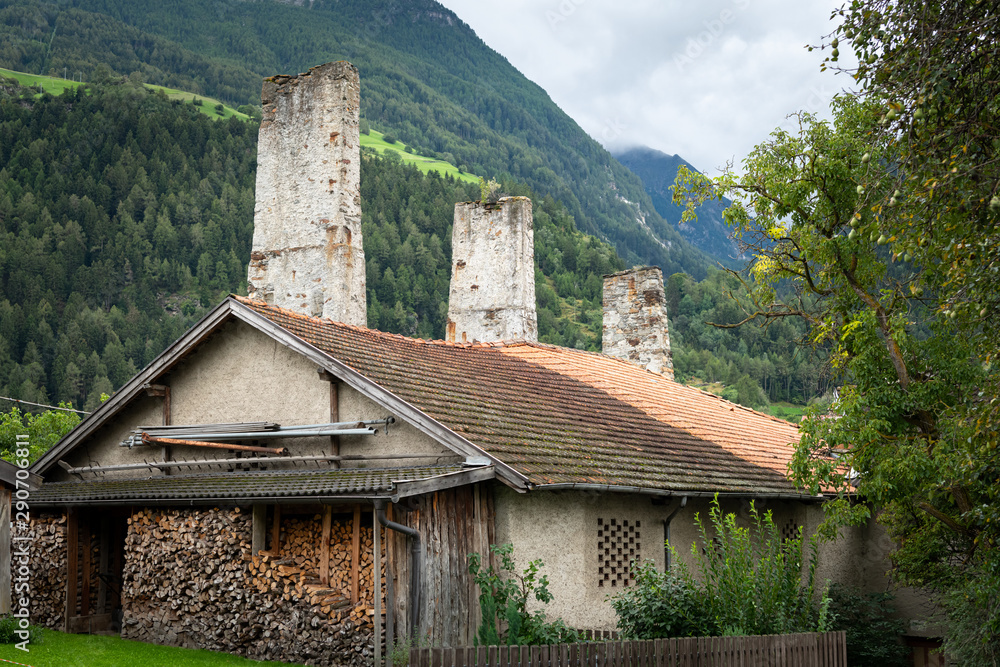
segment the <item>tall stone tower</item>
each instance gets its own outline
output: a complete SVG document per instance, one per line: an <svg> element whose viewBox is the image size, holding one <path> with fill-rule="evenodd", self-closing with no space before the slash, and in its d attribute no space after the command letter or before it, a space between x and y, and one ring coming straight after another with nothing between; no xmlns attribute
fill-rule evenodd
<svg viewBox="0 0 1000 667"><path fill-rule="evenodd" d="M533 221L531 200L525 197L505 197L496 202L468 202L455 204L452 247L453 265L450 287L447 339L454 342L488 342L512 339L537 340L533 251Z"/></svg>
<svg viewBox="0 0 1000 667"><path fill-rule="evenodd" d="M661 269L657 267L641 267L605 276L603 290L603 353L635 364L650 371L674 378L670 347L664 287Z"/></svg>
<svg viewBox="0 0 1000 667"><path fill-rule="evenodd" d="M318 316L366 327L365 261L361 234L359 121L360 91L358 69L344 61L317 66L298 76L276 76L264 80L262 92L263 117L259 134L253 244L248 273L249 297L312 316Z"/></svg>

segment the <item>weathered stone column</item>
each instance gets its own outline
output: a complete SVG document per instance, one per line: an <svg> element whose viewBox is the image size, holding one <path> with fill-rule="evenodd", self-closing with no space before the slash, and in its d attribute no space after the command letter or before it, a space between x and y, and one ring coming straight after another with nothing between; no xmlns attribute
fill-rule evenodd
<svg viewBox="0 0 1000 667"><path fill-rule="evenodd" d="M603 297L603 353L635 364L650 371L663 374L674 379L662 272L658 267L643 267L604 276Z"/></svg>
<svg viewBox="0 0 1000 667"><path fill-rule="evenodd" d="M262 92L263 116L259 134L253 246L248 272L249 296L307 315L327 317L345 323L366 326L365 261L361 234L359 121L360 91L358 69L344 61L317 66L298 76L276 76L264 80Z"/></svg>
<svg viewBox="0 0 1000 667"><path fill-rule="evenodd" d="M537 341L533 252L533 221L531 200L525 197L505 197L496 202L467 202L456 204L453 225L452 258L453 267L450 288L447 340L457 342L487 342L516 339Z"/></svg>

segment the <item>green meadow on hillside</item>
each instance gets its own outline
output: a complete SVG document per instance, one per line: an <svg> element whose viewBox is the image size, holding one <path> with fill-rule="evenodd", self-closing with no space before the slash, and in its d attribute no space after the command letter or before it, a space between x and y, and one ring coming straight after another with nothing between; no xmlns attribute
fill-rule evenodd
<svg viewBox="0 0 1000 667"><path fill-rule="evenodd" d="M217 110L221 103L216 99L200 96L187 92L151 84L145 84L147 88L156 91L163 91L168 99L174 99L193 103L198 100L199 111L212 119L225 119L234 116L242 120L248 120L249 116L223 104L221 114ZM31 87L53 95L60 95L64 90L77 87L84 84L79 82L63 78L29 74L6 69L0 67L0 77L12 78L18 81L21 85Z"/></svg>

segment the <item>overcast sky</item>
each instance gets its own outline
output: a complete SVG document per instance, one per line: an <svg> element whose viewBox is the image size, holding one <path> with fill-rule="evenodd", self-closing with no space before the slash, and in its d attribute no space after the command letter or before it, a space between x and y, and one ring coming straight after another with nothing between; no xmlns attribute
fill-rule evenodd
<svg viewBox="0 0 1000 667"><path fill-rule="evenodd" d="M711 176L730 159L738 163L794 110L809 110L827 115L828 99L851 83L845 76L820 71L821 51L807 52L806 44L816 44L833 29L830 12L842 2L830 0L439 0L473 28L480 38L548 92L552 99L595 139L611 150L643 144L682 157Z"/></svg>

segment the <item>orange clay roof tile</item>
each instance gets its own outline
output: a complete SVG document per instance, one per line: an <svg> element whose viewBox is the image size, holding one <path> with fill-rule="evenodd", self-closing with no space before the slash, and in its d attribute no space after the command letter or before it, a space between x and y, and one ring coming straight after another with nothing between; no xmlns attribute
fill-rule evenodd
<svg viewBox="0 0 1000 667"><path fill-rule="evenodd" d="M675 491L738 493L799 493L787 478L787 469L798 434L798 427L604 355L520 340L485 344L418 340L301 315L236 296L240 302L291 333L347 365L527 476L533 484L592 483Z"/></svg>

